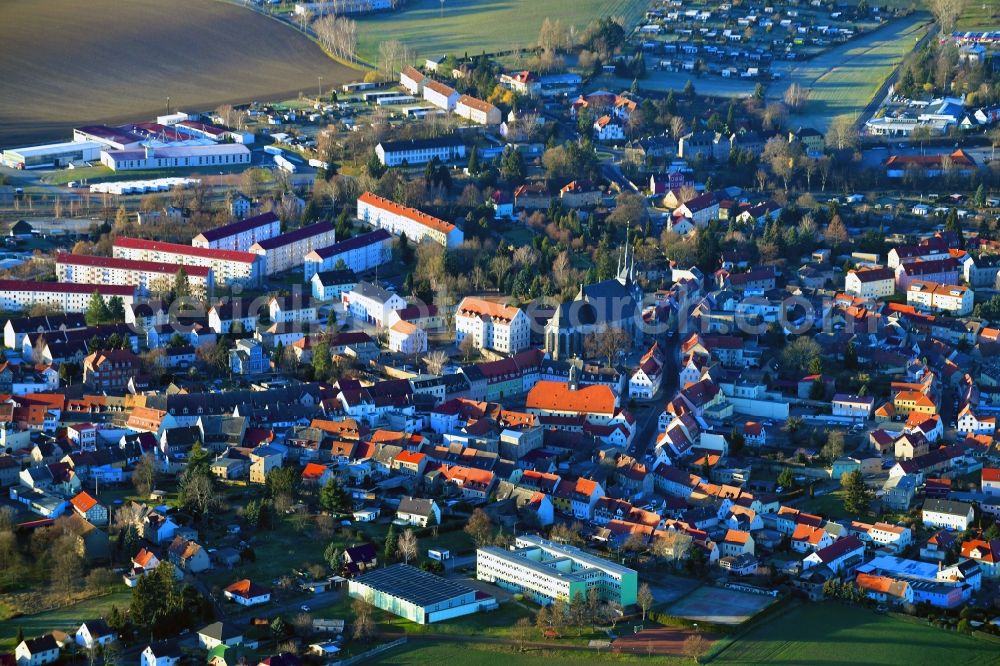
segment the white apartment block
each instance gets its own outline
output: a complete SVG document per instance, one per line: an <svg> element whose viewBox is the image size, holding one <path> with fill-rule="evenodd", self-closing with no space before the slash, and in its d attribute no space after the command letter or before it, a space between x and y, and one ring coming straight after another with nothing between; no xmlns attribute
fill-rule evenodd
<svg viewBox="0 0 1000 666"><path fill-rule="evenodd" d="M275 237L260 241L251 246L250 252L265 257L265 274L269 276L289 270L302 264L306 255L315 250L335 243L335 227L328 222L318 222Z"/></svg>
<svg viewBox="0 0 1000 666"><path fill-rule="evenodd" d="M388 330L388 344L390 351L405 354L414 354L427 352L427 335L422 329L411 323L403 320L398 320Z"/></svg>
<svg viewBox="0 0 1000 666"><path fill-rule="evenodd" d="M263 258L253 253L205 248L200 248L180 244L124 237L119 237L114 241L113 254L115 258L166 263L189 266L202 266L211 268L216 284L227 285L231 283L258 284L263 274Z"/></svg>
<svg viewBox="0 0 1000 666"><path fill-rule="evenodd" d="M477 551L477 579L486 581L507 589L525 594L539 603L547 604L559 599L570 601L578 595L585 597L589 588L596 588L601 598L627 606L636 603L637 585L637 572L615 563L589 554L576 547L556 543L531 535L516 537L515 547L510 550L494 546L481 547Z"/></svg>
<svg viewBox="0 0 1000 666"><path fill-rule="evenodd" d="M412 243L419 243L427 239L449 248L459 247L464 241L464 235L461 229L452 224L415 209L404 206L369 192L365 192L357 200L357 217L377 228L382 228L396 235L405 234Z"/></svg>
<svg viewBox="0 0 1000 666"><path fill-rule="evenodd" d="M359 274L386 263L391 259L393 238L390 233L384 229L378 229L327 246L313 250L304 256L304 279L308 282L316 273L335 270L339 261L343 261L347 268Z"/></svg>
<svg viewBox="0 0 1000 666"><path fill-rule="evenodd" d="M958 316L968 315L972 312L974 304L974 292L965 286L943 284L921 280L912 280L907 287L907 303L921 310L933 312L946 312Z"/></svg>
<svg viewBox="0 0 1000 666"><path fill-rule="evenodd" d="M0 309L7 311L29 310L36 305L47 306L69 313L78 313L85 312L94 291L98 291L106 301L114 296L120 296L127 308L135 303L135 288L131 286L27 281L23 280L0 280Z"/></svg>
<svg viewBox="0 0 1000 666"><path fill-rule="evenodd" d="M276 237L281 234L280 220L272 211L206 231L196 236L192 240L191 245L195 247L230 250L246 252L257 242Z"/></svg>
<svg viewBox="0 0 1000 666"><path fill-rule="evenodd" d="M379 327L387 321L389 312L407 307L407 302L397 294L388 292L384 289L368 282L359 282L351 291L343 294L343 303L353 317Z"/></svg>
<svg viewBox="0 0 1000 666"><path fill-rule="evenodd" d="M499 109L492 104L474 97L467 95L461 95L457 101L454 109L455 114L472 122L483 125L499 125L502 119Z"/></svg>
<svg viewBox="0 0 1000 666"><path fill-rule="evenodd" d="M926 499L922 508L922 521L924 525L934 528L945 528L963 532L973 522L973 510L972 505L957 501L937 499Z"/></svg>
<svg viewBox="0 0 1000 666"><path fill-rule="evenodd" d="M466 153L465 143L455 135L431 139L418 139L386 142L380 142L376 148L376 154L383 165L389 166L412 165L426 164L436 158L446 163L465 157Z"/></svg>
<svg viewBox="0 0 1000 666"><path fill-rule="evenodd" d="M423 86L426 79L425 75L420 72L411 66L406 66L400 73L400 85L411 94L417 96L421 96L423 92Z"/></svg>
<svg viewBox="0 0 1000 666"><path fill-rule="evenodd" d="M467 297L462 300L457 309L455 320L456 332L456 342L460 344L464 338L471 336L477 348L491 349L503 353L516 353L530 346L530 322L526 314L517 307L493 302L473 297Z"/></svg>
<svg viewBox="0 0 1000 666"><path fill-rule="evenodd" d="M845 279L845 292L856 297L872 300L893 295L895 291L895 274L890 268L873 268L853 270L849 271Z"/></svg>
<svg viewBox="0 0 1000 666"><path fill-rule="evenodd" d="M122 285L134 286L143 292L172 288L179 267L175 264L157 262L61 253L56 258L56 270L57 280L63 283L86 284ZM209 295L214 285L211 267L191 266L186 269L189 285L204 295Z"/></svg>
<svg viewBox="0 0 1000 666"><path fill-rule="evenodd" d="M423 89L424 99L434 105L449 112L454 111L457 102L459 98L459 93L454 89L444 84L434 80L426 79L423 84Z"/></svg>

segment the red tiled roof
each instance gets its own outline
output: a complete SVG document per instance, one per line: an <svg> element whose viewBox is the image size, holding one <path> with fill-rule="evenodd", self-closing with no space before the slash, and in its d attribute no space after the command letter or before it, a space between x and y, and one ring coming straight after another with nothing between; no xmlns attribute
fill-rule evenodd
<svg viewBox="0 0 1000 666"><path fill-rule="evenodd" d="M407 207L369 192L365 192L357 199L359 201L407 218L419 224L446 234L451 233L456 227L452 224L416 209Z"/></svg>

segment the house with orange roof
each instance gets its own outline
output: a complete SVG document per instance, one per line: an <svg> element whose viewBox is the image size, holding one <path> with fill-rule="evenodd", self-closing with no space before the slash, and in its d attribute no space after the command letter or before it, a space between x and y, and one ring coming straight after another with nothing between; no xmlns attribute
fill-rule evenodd
<svg viewBox="0 0 1000 666"><path fill-rule="evenodd" d="M552 500L555 507L564 513L579 519L591 520L597 501L606 493L599 482L580 477L574 480L563 479L556 487L552 495Z"/></svg>
<svg viewBox="0 0 1000 666"><path fill-rule="evenodd" d="M95 525L102 526L107 525L109 520L109 513L107 508L91 495L85 491L81 491L70 500L70 504L74 511L90 522Z"/></svg>
<svg viewBox="0 0 1000 666"><path fill-rule="evenodd" d="M893 398L893 405L895 413L903 417L907 417L913 412L925 414L929 416L937 413L937 406L933 400L924 393L913 390L901 390L896 393Z"/></svg>
<svg viewBox="0 0 1000 666"><path fill-rule="evenodd" d="M301 483L305 486L322 488L334 476L332 471L328 466L317 463L311 462L306 464L301 473Z"/></svg>
<svg viewBox="0 0 1000 666"><path fill-rule="evenodd" d="M271 589L254 583L248 579L243 579L233 583L224 589L224 594L226 598L242 606L251 606L263 604L269 602L271 597Z"/></svg>
<svg viewBox="0 0 1000 666"><path fill-rule="evenodd" d="M1000 468L992 467L984 467L981 472L981 492L987 495L994 497L1000 496Z"/></svg>
<svg viewBox="0 0 1000 666"><path fill-rule="evenodd" d="M144 576L155 570L160 563L159 558L150 550L143 548L132 559L132 568L123 574L124 581L128 587L135 587L138 583L139 579Z"/></svg>
<svg viewBox="0 0 1000 666"><path fill-rule="evenodd" d="M573 416L584 415L589 423L605 425L615 417L618 406L618 398L608 385L592 385L580 387L575 382L563 382L543 380L536 383L528 393L526 401L526 411L542 416Z"/></svg>
<svg viewBox="0 0 1000 666"><path fill-rule="evenodd" d="M391 351L402 354L411 355L427 352L427 336L425 331L412 323L402 320L398 320L388 328L388 346Z"/></svg>
<svg viewBox="0 0 1000 666"><path fill-rule="evenodd" d="M723 557L731 556L736 557L743 554L754 555L755 547L754 539L750 532L740 530L728 529L723 540L720 544L720 556Z"/></svg>
<svg viewBox="0 0 1000 666"><path fill-rule="evenodd" d="M439 476L444 482L459 488L463 497L471 499L486 500L495 486L497 480L495 475L490 471L466 466L441 464L435 472L428 472L428 476Z"/></svg>
<svg viewBox="0 0 1000 666"><path fill-rule="evenodd" d="M984 540L980 538L966 540L961 545L961 556L972 560L978 563L984 576L990 578L1000 578L1000 539Z"/></svg>
<svg viewBox="0 0 1000 666"><path fill-rule="evenodd" d="M455 315L456 343L460 343L467 337L471 337L475 346L482 349L490 349L504 353L515 353L527 348L530 344L530 322L527 316L521 309L511 305L473 297L465 297L459 304Z"/></svg>
<svg viewBox="0 0 1000 666"><path fill-rule="evenodd" d="M980 415L973 408L972 404L966 404L959 413L958 418L956 423L958 432L967 435L993 435L996 431L996 417Z"/></svg>
<svg viewBox="0 0 1000 666"><path fill-rule="evenodd" d="M391 461L391 469L405 475L416 476L424 475L428 462L427 456L423 453L404 450L398 453Z"/></svg>
<svg viewBox="0 0 1000 666"><path fill-rule="evenodd" d="M913 602L913 589L907 581L894 578L889 576L858 573L855 579L855 584L870 598L880 603L908 604Z"/></svg>
<svg viewBox="0 0 1000 666"><path fill-rule="evenodd" d="M814 552L830 545L834 542L830 534L820 527L817 527L805 524L797 524L792 534L790 543L791 547L795 552L804 553Z"/></svg>

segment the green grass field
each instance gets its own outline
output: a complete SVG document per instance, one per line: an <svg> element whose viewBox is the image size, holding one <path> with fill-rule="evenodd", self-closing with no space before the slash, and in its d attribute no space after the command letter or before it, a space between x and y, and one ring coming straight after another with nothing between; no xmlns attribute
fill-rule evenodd
<svg viewBox="0 0 1000 666"><path fill-rule="evenodd" d="M716 664L753 664L821 666L839 664L868 664L913 666L920 664L1000 664L1000 652L995 644L930 627L921 623L901 620L856 607L843 606L832 603L804 604L792 612L783 614L744 635L711 661Z"/></svg>
<svg viewBox="0 0 1000 666"><path fill-rule="evenodd" d="M630 26L641 17L648 3L642 0L511 0L505 2L473 0L445 0L443 14L439 0L411 0L401 11L358 19L358 52L361 57L373 63L377 60L379 43L392 39L399 39L415 50L418 57L452 53L459 55L527 47L534 43L545 18L558 19L565 25L573 25L580 29L597 17L622 15Z"/></svg>
<svg viewBox="0 0 1000 666"><path fill-rule="evenodd" d="M843 490L836 490L819 496L805 499L797 506L803 511L813 514L819 515L828 519L835 520L842 518L849 517L849 515L844 508L843 502L844 494Z"/></svg>
<svg viewBox="0 0 1000 666"><path fill-rule="evenodd" d="M929 17L925 13L906 18L837 47L809 61L801 63L781 63L774 68L783 77L768 88L768 98L781 100L787 87L794 82L810 91L808 101L804 109L790 118L793 124L809 125L824 132L831 119L841 115L854 116L862 111L885 80L890 76L904 56L913 48L915 41L925 33Z"/></svg>
<svg viewBox="0 0 1000 666"><path fill-rule="evenodd" d="M34 637L55 629L67 631L75 631L81 623L87 620L102 617L110 611L112 605L117 605L121 610L128 607L131 597L131 591L121 591L88 600L66 607L33 615L27 615L0 622L0 651L13 650L17 628L22 628L26 637Z"/></svg>
<svg viewBox="0 0 1000 666"><path fill-rule="evenodd" d="M961 31L970 30L995 30L1000 24L1000 5L994 0L969 0L965 5L962 13L957 23L956 29Z"/></svg>
<svg viewBox="0 0 1000 666"><path fill-rule="evenodd" d="M653 658L592 651L529 651L522 653L515 653L512 647L501 645L412 642L404 647L387 652L365 663L374 664L421 666L439 666L446 663L457 663L463 666L494 666L499 663L515 666L569 666L582 663L618 663L693 664L691 660L659 656Z"/></svg>

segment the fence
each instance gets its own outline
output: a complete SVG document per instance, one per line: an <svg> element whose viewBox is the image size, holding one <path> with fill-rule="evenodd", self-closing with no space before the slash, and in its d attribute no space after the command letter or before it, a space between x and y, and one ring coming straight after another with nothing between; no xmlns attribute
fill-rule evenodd
<svg viewBox="0 0 1000 666"><path fill-rule="evenodd" d="M361 663L368 659L384 652L403 645L408 642L406 636L394 641L377 647L365 652L343 660L331 663L330 666L351 666L355 664Z"/></svg>

